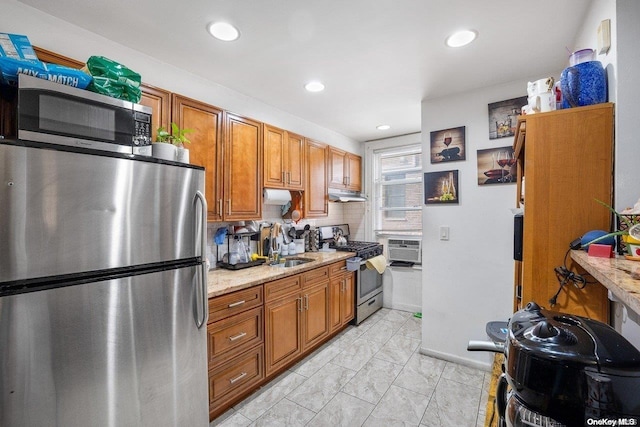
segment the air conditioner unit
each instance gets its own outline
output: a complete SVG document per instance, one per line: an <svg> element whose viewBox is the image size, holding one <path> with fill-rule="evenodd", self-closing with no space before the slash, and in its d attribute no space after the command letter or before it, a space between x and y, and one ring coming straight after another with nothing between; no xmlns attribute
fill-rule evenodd
<svg viewBox="0 0 640 427"><path fill-rule="evenodd" d="M411 262L417 264L421 264L421 240L420 236L415 238L391 239L388 240L388 250L389 260L393 262L394 261Z"/></svg>

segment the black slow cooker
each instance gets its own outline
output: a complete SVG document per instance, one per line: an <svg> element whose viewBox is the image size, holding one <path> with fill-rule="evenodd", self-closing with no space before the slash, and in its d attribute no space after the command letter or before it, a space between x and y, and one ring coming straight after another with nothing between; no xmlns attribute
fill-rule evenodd
<svg viewBox="0 0 640 427"><path fill-rule="evenodd" d="M500 388L504 394L497 399L502 401L504 421L507 426L540 426L637 425L640 421L640 352L614 329L603 323L587 318L545 310L532 301L526 308L515 313L508 323L508 333L505 345L505 377L509 387Z"/></svg>

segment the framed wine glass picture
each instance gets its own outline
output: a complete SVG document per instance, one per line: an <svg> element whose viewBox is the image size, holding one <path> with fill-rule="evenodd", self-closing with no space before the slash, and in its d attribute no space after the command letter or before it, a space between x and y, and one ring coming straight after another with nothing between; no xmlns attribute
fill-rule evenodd
<svg viewBox="0 0 640 427"><path fill-rule="evenodd" d="M465 137L465 126L458 127L430 132L430 156L432 164L453 161L466 160Z"/></svg>
<svg viewBox="0 0 640 427"><path fill-rule="evenodd" d="M425 204L459 204L460 196L460 190L458 178L458 170L447 170L449 171L428 172L424 174L424 190Z"/></svg>
<svg viewBox="0 0 640 427"><path fill-rule="evenodd" d="M516 180L516 159L512 145L498 148L482 149L477 151L477 169L478 185L503 184L514 183Z"/></svg>

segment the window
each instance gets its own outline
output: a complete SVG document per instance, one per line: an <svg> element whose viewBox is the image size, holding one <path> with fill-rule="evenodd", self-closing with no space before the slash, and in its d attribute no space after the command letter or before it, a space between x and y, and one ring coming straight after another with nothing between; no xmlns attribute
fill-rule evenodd
<svg viewBox="0 0 640 427"><path fill-rule="evenodd" d="M373 212L374 228L377 233L394 232L422 232L422 154L420 145L411 145L391 148L378 149L373 151L373 175L374 193Z"/></svg>

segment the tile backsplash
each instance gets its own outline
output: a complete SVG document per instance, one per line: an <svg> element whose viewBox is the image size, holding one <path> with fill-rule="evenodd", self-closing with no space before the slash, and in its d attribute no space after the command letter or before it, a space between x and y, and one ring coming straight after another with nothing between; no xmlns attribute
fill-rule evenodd
<svg viewBox="0 0 640 427"><path fill-rule="evenodd" d="M364 240L365 233L364 228L365 203L355 202L349 203L329 203L328 217L320 218L304 219L295 224L297 229L307 224L313 227L341 224L349 224L352 240ZM210 264L213 269L215 265L216 255L219 260L227 250L227 245L215 246L214 239L217 230L221 227L225 227L233 223L225 222L217 222L215 223L208 223L207 232L207 244ZM262 218L264 221L285 223L283 222L280 205L263 205ZM251 242L252 246L252 251L255 251L255 246L256 242Z"/></svg>

